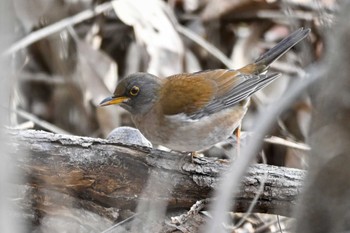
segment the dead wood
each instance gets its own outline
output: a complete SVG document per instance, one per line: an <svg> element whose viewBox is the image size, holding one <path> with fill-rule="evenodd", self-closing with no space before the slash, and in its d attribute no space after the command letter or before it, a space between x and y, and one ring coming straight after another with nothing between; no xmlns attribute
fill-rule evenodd
<svg viewBox="0 0 350 233"><path fill-rule="evenodd" d="M228 166L226 161L210 158L197 158L192 162L190 156L184 154L172 153L140 146L112 143L102 139L63 135L31 130L21 131L10 130L9 133L13 150L10 155L15 161L20 172L24 173L25 181L18 181L19 186L24 187L25 199L21 206L27 212L47 214L55 207L63 208L67 205L88 210L113 221L117 219L124 210L134 210L146 185L150 173L155 174L155 181L162 190L163 180L169 180L172 187L171 196L163 195L164 192L142 194L142 198L168 202L168 209L184 208L188 209L198 200L210 197L211 192L217 183L220 172L224 171ZM235 207L236 211L246 211L259 190L260 184L265 181L265 186L254 208L254 212L277 214L289 216L302 186L304 171L296 169L259 164L252 165L242 183L242 188L236 196L237 200ZM56 193L61 194L60 198L55 198Z"/></svg>

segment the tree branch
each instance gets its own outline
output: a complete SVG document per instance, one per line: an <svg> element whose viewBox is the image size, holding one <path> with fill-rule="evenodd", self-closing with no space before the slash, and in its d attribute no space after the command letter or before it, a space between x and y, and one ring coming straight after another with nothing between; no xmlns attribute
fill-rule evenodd
<svg viewBox="0 0 350 233"><path fill-rule="evenodd" d="M228 167L227 161L210 158L195 158L192 163L190 156L176 153L171 153L159 150L132 145L126 145L108 142L108 140L56 134L33 130L21 131L10 130L9 133L13 148L11 156L27 178L25 182L25 186L49 191L41 195L52 196L52 191L74 198L69 204L82 207L114 221L110 207L116 209L134 209L147 182L148 177L151 172L156 172L157 181L161 187L163 180L168 180L173 188L170 196L161 194L163 192L143 194L142 198L155 200L166 201L169 209L178 208L189 208L198 200L210 197L210 193L217 184L220 173ZM266 178L265 187L253 211L289 216L301 187L304 176L304 171L288 168L257 164L250 167L247 175L242 182L242 188L237 197L236 211L246 211L257 193L260 185ZM26 198L38 199L38 195L32 195ZM37 203L41 200L31 200Z"/></svg>

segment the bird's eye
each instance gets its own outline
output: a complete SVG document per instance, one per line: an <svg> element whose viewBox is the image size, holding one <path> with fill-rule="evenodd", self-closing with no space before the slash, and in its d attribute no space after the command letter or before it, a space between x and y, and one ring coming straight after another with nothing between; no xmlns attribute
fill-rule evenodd
<svg viewBox="0 0 350 233"><path fill-rule="evenodd" d="M138 88L140 87L134 86L130 89L129 93L133 96L136 96L139 92L140 89Z"/></svg>

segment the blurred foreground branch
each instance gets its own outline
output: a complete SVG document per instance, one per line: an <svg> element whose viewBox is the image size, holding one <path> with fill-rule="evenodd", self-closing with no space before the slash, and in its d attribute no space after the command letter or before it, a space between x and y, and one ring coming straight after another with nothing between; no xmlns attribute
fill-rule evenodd
<svg viewBox="0 0 350 233"><path fill-rule="evenodd" d="M53 210L52 206L78 206L113 221L118 219L120 209L134 210L136 206L151 171L157 173L157 182L162 189L162 181L168 179L174 187L170 197L155 193L143 194L142 198L149 198L153 200L166 201L169 209L182 208L189 208L198 200L209 197L210 193L217 184L219 173L227 168L228 164L221 160L205 158L196 158L192 163L189 155L177 154L154 149L137 146L130 146L108 142L107 140L56 134L33 130L21 131L11 130L9 133L13 148L11 156L15 160L20 170L24 172L27 178L25 182L26 187L30 187L30 196L27 195L24 199L32 198L31 202L37 205L22 208L37 213L39 206L41 215L50 214ZM301 170L259 164L251 166L242 183L242 189L238 195L235 207L237 211L246 211L257 193L260 185L267 178L264 189L254 208L254 212L270 213L284 215L289 215L299 192L304 174ZM56 204L53 193L60 193L66 196L62 199L71 201ZM33 194L33 189L37 190L40 195ZM27 150L27 154L17 152ZM24 203L28 203L27 199Z"/></svg>
<svg viewBox="0 0 350 233"><path fill-rule="evenodd" d="M350 123L349 119L350 113L350 81L349 77L350 69L349 65L350 57L350 47L348 42L350 38L349 14L350 8L350 1L341 1L340 9L341 10L337 16L336 25L323 33L328 36L328 46L322 66L327 68L323 77L313 88L313 97L312 99L314 107L310 135L308 140L312 148L309 160L309 167L304 189L295 215L297 220L295 232L301 233L326 232L330 233L335 232L350 232L350 172L349 168L350 160Z"/></svg>

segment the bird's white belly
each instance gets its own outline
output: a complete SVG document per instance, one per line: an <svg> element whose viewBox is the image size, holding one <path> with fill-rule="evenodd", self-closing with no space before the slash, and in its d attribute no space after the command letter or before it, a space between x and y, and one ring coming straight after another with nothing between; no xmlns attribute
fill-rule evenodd
<svg viewBox="0 0 350 233"><path fill-rule="evenodd" d="M186 118L185 115L176 115L167 117L161 121L153 116L145 116L141 119L133 119L136 125L145 137L153 143L156 144L162 145L172 150L189 152L202 150L210 147L215 144L228 138L239 125L247 109L246 107L236 106L202 118L199 120L191 120ZM141 120L143 124L139 124Z"/></svg>

